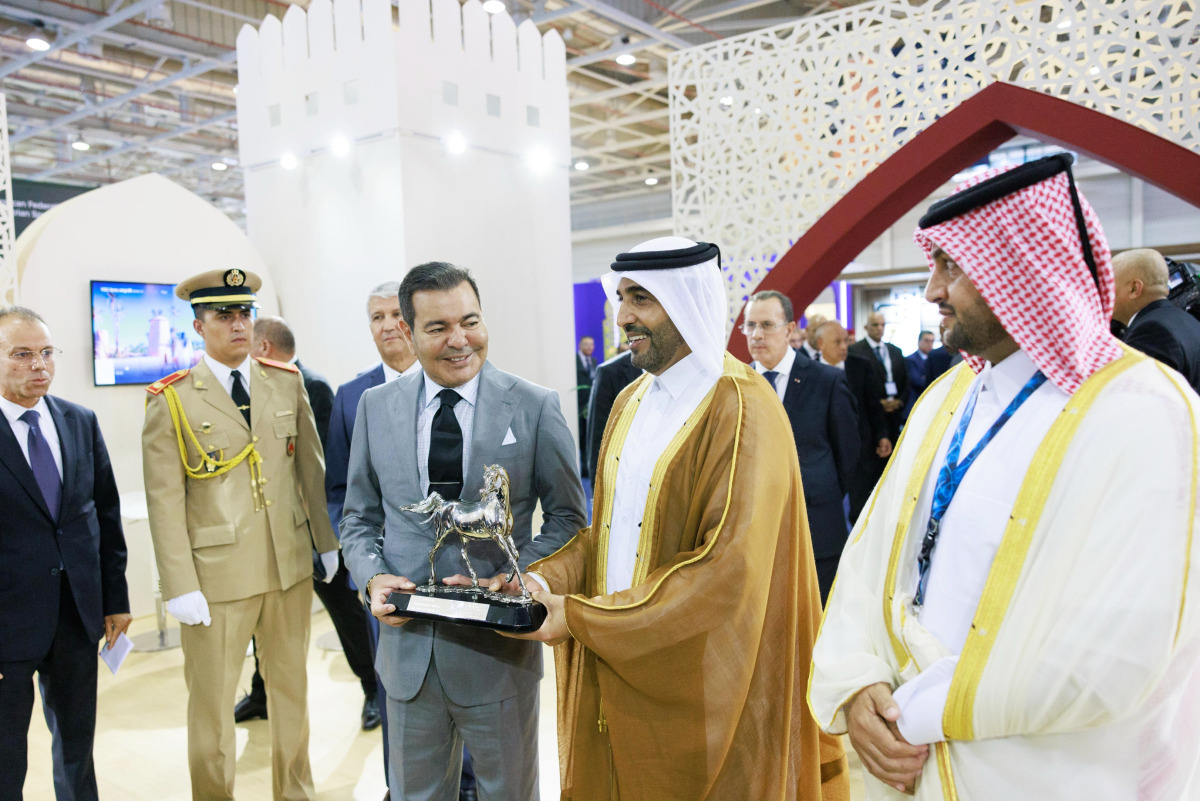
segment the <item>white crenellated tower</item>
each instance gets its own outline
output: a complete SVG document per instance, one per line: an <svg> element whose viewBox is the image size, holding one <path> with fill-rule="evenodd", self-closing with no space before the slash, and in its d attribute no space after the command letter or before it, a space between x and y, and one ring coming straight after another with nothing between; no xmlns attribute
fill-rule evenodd
<svg viewBox="0 0 1200 801"><path fill-rule="evenodd" d="M378 360L366 329L365 300L374 284L400 279L409 267L428 260L451 261L470 268L477 277L490 338L490 358L498 366L560 391L568 421L573 419L572 324L568 175L569 127L564 44L554 31L543 37L529 20L516 27L508 14L487 15L477 0L401 0L396 10L385 0L313 0L305 11L293 5L281 21L268 16L258 30L246 26L238 37L240 158L245 173L248 233L276 274L281 310L296 332L300 357L334 381L343 381Z"/></svg>

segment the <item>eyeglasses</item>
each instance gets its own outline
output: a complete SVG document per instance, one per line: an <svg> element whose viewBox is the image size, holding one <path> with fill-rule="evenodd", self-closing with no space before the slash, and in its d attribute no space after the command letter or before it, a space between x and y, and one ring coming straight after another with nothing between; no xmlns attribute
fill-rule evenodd
<svg viewBox="0 0 1200 801"><path fill-rule="evenodd" d="M53 364L57 355L62 353L61 349L53 347L49 347L39 351L21 350L10 353L9 358L21 365L33 365L35 358L39 359L46 365Z"/></svg>
<svg viewBox="0 0 1200 801"><path fill-rule="evenodd" d="M765 336L769 336L774 331L782 329L785 325L769 322L760 323L752 322L744 322L740 329L744 334L749 335L753 334L759 328Z"/></svg>

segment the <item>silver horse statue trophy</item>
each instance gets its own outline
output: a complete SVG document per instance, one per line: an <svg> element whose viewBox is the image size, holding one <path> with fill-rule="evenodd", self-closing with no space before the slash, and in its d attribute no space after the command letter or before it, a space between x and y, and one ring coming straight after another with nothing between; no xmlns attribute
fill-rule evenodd
<svg viewBox="0 0 1200 801"><path fill-rule="evenodd" d="M425 588L428 592L436 586L435 561L437 553L451 534L458 534L461 554L471 576L473 590L480 591L478 578L468 556L467 544L474 540L495 542L508 557L510 568L505 582L511 582L515 574L524 600L530 598L518 565L518 551L511 535L513 523L510 496L510 484L506 469L497 465L488 465L484 471L484 485L480 492L481 501L447 501L434 491L424 501L402 507L401 510L430 515L423 523L433 522L435 530L435 543L429 554L430 578Z"/></svg>

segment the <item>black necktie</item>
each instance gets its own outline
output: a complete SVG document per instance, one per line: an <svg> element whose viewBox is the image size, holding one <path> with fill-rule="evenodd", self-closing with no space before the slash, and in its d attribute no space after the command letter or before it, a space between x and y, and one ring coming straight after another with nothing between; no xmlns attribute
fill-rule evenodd
<svg viewBox="0 0 1200 801"><path fill-rule="evenodd" d="M231 397L249 426L251 421L250 404L250 399L247 391L243 383L242 376L238 370L233 370L231 374L233 381L233 385L231 393Z"/></svg>
<svg viewBox="0 0 1200 801"><path fill-rule="evenodd" d="M430 448L428 458L428 473L431 491L437 491L444 499L455 500L460 497L463 485L463 434L453 408L462 398L455 390L444 389L437 394L441 403L434 416L431 428Z"/></svg>
<svg viewBox="0 0 1200 801"><path fill-rule="evenodd" d="M38 411L30 409L18 418L27 423L29 428L27 440L28 456L33 473L51 514L57 519L61 500L62 482L50 448L40 428L39 420L40 416Z"/></svg>
<svg viewBox="0 0 1200 801"><path fill-rule="evenodd" d="M779 374L779 371L769 370L763 373L763 376L768 382L771 385L772 389L776 389L775 380Z"/></svg>

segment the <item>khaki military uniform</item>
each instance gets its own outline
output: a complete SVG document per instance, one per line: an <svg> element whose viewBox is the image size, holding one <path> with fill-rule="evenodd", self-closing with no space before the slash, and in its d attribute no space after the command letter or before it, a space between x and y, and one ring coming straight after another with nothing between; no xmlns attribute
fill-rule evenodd
<svg viewBox="0 0 1200 801"><path fill-rule="evenodd" d="M312 554L339 548L325 509L323 454L301 375L290 365L254 359L250 371L251 425L203 360L194 369L169 376L150 387L143 433L144 474L151 530L165 600L200 589L209 604L212 624L181 627L189 698L188 733L193 799L232 799L236 755L232 709L249 639L256 635L266 684L273 754L274 795L275 799L312 799L314 795L308 755L306 656L310 626Z"/></svg>

